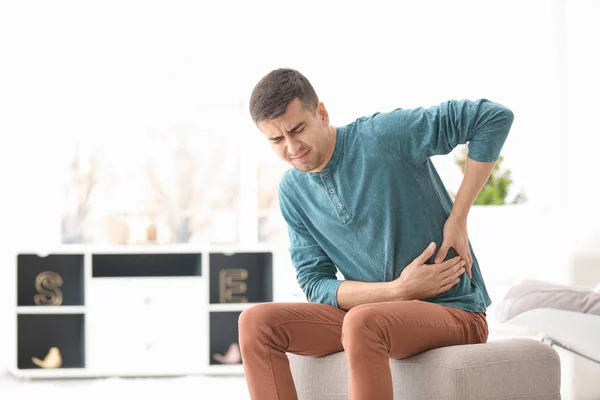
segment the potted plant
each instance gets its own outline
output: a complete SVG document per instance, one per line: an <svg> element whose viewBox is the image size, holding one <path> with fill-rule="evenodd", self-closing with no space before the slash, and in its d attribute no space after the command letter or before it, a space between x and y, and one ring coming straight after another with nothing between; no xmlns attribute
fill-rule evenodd
<svg viewBox="0 0 600 400"><path fill-rule="evenodd" d="M485 185L473 203L474 206L483 205L494 205L521 204L526 202L526 197L522 191L517 194L512 200L508 201L507 199L511 185L513 184L511 169L502 169L502 164L504 159L501 154L499 159L495 165L493 171ZM463 146L455 157L455 162L460 168L464 176L467 154L467 146ZM457 193L451 193L452 198L455 199Z"/></svg>

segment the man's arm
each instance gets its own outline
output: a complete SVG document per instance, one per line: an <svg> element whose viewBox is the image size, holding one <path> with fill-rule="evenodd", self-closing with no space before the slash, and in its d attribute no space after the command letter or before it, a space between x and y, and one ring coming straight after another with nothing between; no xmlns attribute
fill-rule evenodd
<svg viewBox="0 0 600 400"><path fill-rule="evenodd" d="M346 311L356 306L363 304L391 301L410 300L394 282L371 282L345 281L339 287L337 293L337 299L338 307Z"/></svg>
<svg viewBox="0 0 600 400"><path fill-rule="evenodd" d="M434 263L440 263L446 256L449 248L453 248L459 255L467 261L466 269L468 277L472 278L471 272L473 263L472 256L469 247L469 241L467 231L467 217L470 210L471 206L487 181L492 172L496 162L480 162L467 157L464 176L451 212L447 220L444 225L443 234L443 240L438 253L435 258Z"/></svg>
<svg viewBox="0 0 600 400"><path fill-rule="evenodd" d="M467 157L464 176L453 205L451 216L466 220L471 207L477 197L492 174L496 162L479 162Z"/></svg>
<svg viewBox="0 0 600 400"><path fill-rule="evenodd" d="M289 253L290 252L292 264L296 271L296 278L300 287L309 302L327 304L338 307L336 295L338 288L343 281L337 279L336 274L337 270L334 264L314 238L303 223L293 203L280 184L279 193L279 200L281 213L287 224L290 243Z"/></svg>
<svg viewBox="0 0 600 400"><path fill-rule="evenodd" d="M464 266L466 262L459 257L455 257L442 263L435 265L426 263L434 254L436 246L433 242L404 269L399 277L391 282L375 283L369 283L350 281L343 282L338 288L337 299L339 308L347 310L362 304L391 301L414 300L421 300L433 297L448 290L460 281L459 277L465 272Z"/></svg>
<svg viewBox="0 0 600 400"><path fill-rule="evenodd" d="M493 162L497 161L514 119L512 111L500 104L485 99L473 100L451 100L429 108L399 109L384 113L377 113L368 118L362 118L360 123L369 124L368 130L373 137L397 157L413 165L420 165L431 156L449 154L457 145L469 143L468 156L473 160L481 162Z"/></svg>

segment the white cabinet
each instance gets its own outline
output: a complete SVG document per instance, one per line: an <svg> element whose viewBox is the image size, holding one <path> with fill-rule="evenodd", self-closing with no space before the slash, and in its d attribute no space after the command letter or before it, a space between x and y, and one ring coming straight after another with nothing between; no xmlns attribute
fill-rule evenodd
<svg viewBox="0 0 600 400"><path fill-rule="evenodd" d="M238 353L237 319L242 310L256 303L273 300L273 251L267 248L223 248L199 249L187 246L95 248L71 246L57 249L41 257L32 251L19 253L16 258L17 296L15 327L15 351L11 371L18 377L133 376L200 374L205 373L243 373ZM60 354L60 366L52 362L52 347ZM33 356L43 361L41 366L32 361Z"/></svg>
<svg viewBox="0 0 600 400"><path fill-rule="evenodd" d="M125 278L115 277L113 278L99 278L91 280L88 292L88 306L92 309L112 309L119 307L130 309L139 312L165 310L176 312L177 308L186 309L196 309L207 302L202 297L204 281L202 277L137 277Z"/></svg>
<svg viewBox="0 0 600 400"><path fill-rule="evenodd" d="M89 342L95 344L88 348L87 367L93 370L109 372L114 370L115 362L119 361L119 370L125 373L159 373L166 369L174 373L182 374L199 372L206 352L199 344L206 335L206 317L207 309L199 294L203 293L202 279L190 277L143 277L121 278L109 278L95 279L90 283L88 308L86 325ZM115 313L115 308L121 312Z"/></svg>

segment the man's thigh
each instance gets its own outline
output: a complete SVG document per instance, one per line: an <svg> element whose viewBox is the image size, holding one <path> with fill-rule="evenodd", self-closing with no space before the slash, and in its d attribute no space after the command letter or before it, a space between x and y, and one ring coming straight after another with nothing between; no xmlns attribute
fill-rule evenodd
<svg viewBox="0 0 600 400"><path fill-rule="evenodd" d="M283 351L301 355L316 356L322 356L342 351L341 336L342 324L346 311L329 305L314 303L299 303L273 302L256 305L244 311L240 317L240 335L246 335L250 334L260 340L268 340Z"/></svg>
<svg viewBox="0 0 600 400"><path fill-rule="evenodd" d="M482 343L486 341L488 333L485 313L471 313L460 309L417 300L407 301L389 302L368 304L355 307L347 313L346 318L349 322L354 319L352 325L356 325L356 320L378 334L385 343L390 357L397 359L406 358L430 349L454 345Z"/></svg>

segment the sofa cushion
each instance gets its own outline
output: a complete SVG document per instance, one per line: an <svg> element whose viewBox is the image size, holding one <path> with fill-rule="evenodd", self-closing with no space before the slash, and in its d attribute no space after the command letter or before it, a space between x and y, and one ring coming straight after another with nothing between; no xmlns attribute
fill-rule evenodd
<svg viewBox="0 0 600 400"><path fill-rule="evenodd" d="M560 400L560 360L556 351L548 345L534 339L516 338L489 342L483 344L448 346L427 351L403 360L390 360L395 400L494 400L498 399L541 400ZM292 373L298 394L298 400L344 400L348 398L348 367L345 353L342 352L322 357L311 357L288 354Z"/></svg>
<svg viewBox="0 0 600 400"><path fill-rule="evenodd" d="M500 323L505 322L526 311L541 308L549 308L600 315L600 293L585 287L560 285L534 280L525 280L511 288L496 309L496 318Z"/></svg>

